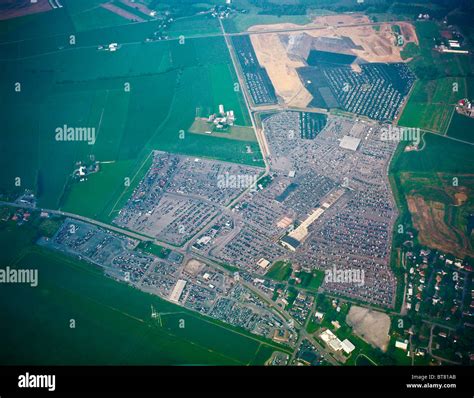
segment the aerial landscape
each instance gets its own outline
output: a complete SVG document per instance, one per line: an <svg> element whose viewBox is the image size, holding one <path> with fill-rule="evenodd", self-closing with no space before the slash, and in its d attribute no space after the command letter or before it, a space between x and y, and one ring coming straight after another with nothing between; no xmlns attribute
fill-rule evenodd
<svg viewBox="0 0 474 398"><path fill-rule="evenodd" d="M12 366L91 365L179 365L345 367L399 367L460 368L474 365L474 2L465 0L214 0L0 0L0 149L0 326L0 364ZM457 388L447 376L439 389Z"/></svg>

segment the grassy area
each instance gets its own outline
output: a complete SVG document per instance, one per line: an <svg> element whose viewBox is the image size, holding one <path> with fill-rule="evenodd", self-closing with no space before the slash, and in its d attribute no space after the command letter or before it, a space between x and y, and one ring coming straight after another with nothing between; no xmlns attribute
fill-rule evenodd
<svg viewBox="0 0 474 398"><path fill-rule="evenodd" d="M0 223L0 243L5 248L0 254L1 263L12 267L37 268L39 273L39 287L33 288L26 285L6 284L0 291L2 306L0 313L1 324L10 326L0 331L0 336L5 344L0 353L0 363L5 364L63 364L68 365L103 364L112 365L127 364L172 365L195 364L238 365L256 364L261 366L270 356L274 349L285 350L284 348L243 331L204 317L105 277L102 271L91 265L33 245L38 231L31 225L18 226L10 221ZM162 327L150 318L150 305L160 313L167 312L162 318ZM184 329L178 326L180 319L184 320ZM72 318L75 322L75 328L70 327Z"/></svg>
<svg viewBox="0 0 474 398"><path fill-rule="evenodd" d="M183 45L177 41L146 43L142 42L157 28L150 22L89 30L76 33L76 46L67 45L67 34L48 37L26 37L26 42L1 45L2 41L9 39L8 29L19 30L22 17L15 22L0 21L0 47L13 57L1 64L2 80L0 98L5 108L0 117L3 144L11 149L0 160L0 165L5 171L0 178L0 192L13 196L27 188L36 192L41 206L45 208L58 208L109 222L146 171L146 161L152 150L156 149L259 166L263 166L261 154L250 124L250 120L241 92L233 90L237 79L223 37L187 39ZM196 134L185 134L192 125L198 112L206 112L218 109L219 103L234 111L237 125L227 138ZM65 125L70 128L87 127L95 129L95 143L91 145L84 141L56 141L55 130ZM71 176L77 162L87 160L92 156L101 163L101 170L80 183L73 182ZM53 33L45 24L50 20L38 14L37 18L25 18L47 34ZM121 46L116 52L98 51L97 46L112 41L119 42ZM59 22L63 18L70 22L63 10L56 13ZM15 82L21 82L21 91L12 90ZM67 11L81 13L88 8L79 8ZM126 178L133 182L130 186L123 184ZM18 177L21 181L20 187L13 184ZM87 69L83 66L87 58Z"/></svg>
<svg viewBox="0 0 474 398"><path fill-rule="evenodd" d="M170 250L159 245L149 242L141 241L137 247L137 249L150 253L160 258L166 258L170 252Z"/></svg>
<svg viewBox="0 0 474 398"><path fill-rule="evenodd" d="M455 112L448 130L447 131L447 136L472 143L474 143L474 118L470 118L459 114Z"/></svg>
<svg viewBox="0 0 474 398"><path fill-rule="evenodd" d="M208 15L201 15L186 17L174 21L166 31L166 34L170 37L178 37L183 36L186 38L191 37L195 35L216 34L220 33L220 26L218 20Z"/></svg>
<svg viewBox="0 0 474 398"><path fill-rule="evenodd" d="M125 18L114 13L100 6L101 1L97 0L83 0L79 2L77 1L66 0L64 4L67 9L74 26L77 31L83 31L103 27L124 25L132 22Z"/></svg>
<svg viewBox="0 0 474 398"><path fill-rule="evenodd" d="M409 99L398 122L400 126L413 127L436 132L446 134L454 114L454 106L457 101L466 97L473 70L469 57L462 54L441 53L434 48L444 43L440 32L441 28L436 21L416 21L415 26L420 45L408 44L401 54L404 59L411 59L409 65L418 77Z"/></svg>
<svg viewBox="0 0 474 398"><path fill-rule="evenodd" d="M391 184L400 214L395 224L392 257L391 263L395 266L395 258L407 237L406 232L410 231L414 232L416 245L422 241L424 245L439 249L447 253L454 252L463 257L467 250L474 245L472 234L468 234L468 224L473 210L472 193L474 186L472 177L474 169L474 162L471 155L472 151L471 145L455 141L442 136L431 134L425 134L423 139L425 143L423 151L403 152L403 146L399 147L392 161L390 171L390 178ZM397 304L401 306L403 269L394 267L394 271L399 277L399 288L397 292ZM402 225L405 233L397 234L397 225ZM412 198L412 209L408 207L407 198ZM421 198L425 203L413 201L416 197ZM457 186L453 186L453 178L456 178Z"/></svg>
<svg viewBox="0 0 474 398"><path fill-rule="evenodd" d="M469 142L474 143L474 119L459 114L455 112L448 130L447 135L461 140ZM465 97L469 98L470 100L474 100L474 78L471 76L466 78L466 84Z"/></svg>
<svg viewBox="0 0 474 398"><path fill-rule="evenodd" d="M193 123L189 130L190 133L197 134L205 135L227 139L243 141L256 141L256 137L254 132L252 128L250 127L234 125L235 126L229 126L225 131L221 132L215 129L212 123L209 123L205 120L201 119L196 119Z"/></svg>
<svg viewBox="0 0 474 398"><path fill-rule="evenodd" d="M448 130L449 124L454 112L454 106L458 100L466 97L467 91L465 78L456 78L449 77L440 79L427 81L421 80L417 80L401 117L398 122L398 125L406 127L413 127L445 134ZM453 90L454 86L457 91Z"/></svg>
<svg viewBox="0 0 474 398"><path fill-rule="evenodd" d="M272 279L279 281L284 281L288 280L292 272L292 267L290 262L282 260L275 262L268 271L267 270L266 276Z"/></svg>
<svg viewBox="0 0 474 398"><path fill-rule="evenodd" d="M425 143L425 148L421 151L400 152L400 156L394 158L391 167L391 172L394 173L401 171L437 173L437 172L452 173L452 175L470 173L474 170L474 159L472 156L472 146L446 138L442 136L427 133L422 136Z"/></svg>
<svg viewBox="0 0 474 398"><path fill-rule="evenodd" d="M401 54L402 59L406 60L410 58L412 58L418 55L419 53L419 48L415 43L411 42L407 43L403 49L400 54Z"/></svg>
<svg viewBox="0 0 474 398"><path fill-rule="evenodd" d="M320 270L314 270L311 273L307 272L301 272L297 275L301 280L301 284L297 286L316 292L317 292L319 288L322 284L324 280L325 275L324 271Z"/></svg>

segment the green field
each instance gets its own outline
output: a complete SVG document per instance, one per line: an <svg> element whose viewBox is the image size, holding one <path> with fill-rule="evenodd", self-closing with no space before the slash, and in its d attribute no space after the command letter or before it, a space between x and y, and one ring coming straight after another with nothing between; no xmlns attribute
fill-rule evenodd
<svg viewBox="0 0 474 398"><path fill-rule="evenodd" d="M473 70L469 57L463 54L456 54L442 53L435 50L435 46L443 43L440 32L441 27L435 21L417 21L415 26L419 42L419 46L412 44L406 47L401 54L404 59L413 58L408 64L418 77L407 103L398 122L399 126L413 127L444 134L448 132L449 126L454 113L454 106L457 101L467 96Z"/></svg>
<svg viewBox="0 0 474 398"><path fill-rule="evenodd" d="M459 114L455 112L452 119L451 123L447 132L447 135L451 137L472 143L474 143L474 118L470 118Z"/></svg>
<svg viewBox="0 0 474 398"><path fill-rule="evenodd" d="M81 365L104 364L155 364L164 365L201 364L234 365L263 364L270 356L274 349L283 349L279 345L266 342L255 336L193 313L182 308L103 276L102 271L91 265L39 247L31 244L38 234L35 229L28 225L18 226L11 222L1 222L0 227L0 242L4 249L0 253L1 264L13 267L38 268L38 287L34 288L27 285L5 284L0 291L2 310L0 314L0 323L9 327L1 328L2 347L0 358L2 364ZM150 318L151 304L158 312L163 313L161 325ZM75 328L70 327L71 318L75 321ZM182 319L185 328L179 328Z"/></svg>
<svg viewBox="0 0 474 398"><path fill-rule="evenodd" d="M403 171L437 173L439 172L456 174L465 174L472 173L474 169L474 158L472 155L472 147L471 145L451 140L442 136L427 133L422 136L425 143L424 150L418 151L402 152L393 159L390 170L391 174L397 173Z"/></svg>
<svg viewBox="0 0 474 398"><path fill-rule="evenodd" d="M466 78L446 78L426 81L422 80L417 80L401 117L398 122L398 125L406 127L413 127L445 134L448 130L449 124L454 112L454 106L458 100L466 97L467 93L466 82ZM457 91L452 90L457 84Z"/></svg>
<svg viewBox="0 0 474 398"><path fill-rule="evenodd" d="M423 149L419 151L404 152L401 145L392 160L390 171L390 181L399 210L399 217L395 225L404 225L405 229L416 230L412 216L407 204L407 197L422 197L426 203L425 207L415 212L417 225L421 225L423 242L428 241L437 248L443 248L444 252L454 253L462 257L464 252L474 245L472 234L468 234L468 226L473 207L472 196L473 186L474 160L472 156L472 145L456 141L443 136L426 133L423 137L424 145ZM399 235L394 228L394 249L392 255L392 262L395 267L395 253L406 239L406 235ZM466 198L459 204L456 199L456 195L462 193ZM402 268L394 268L394 272L400 274ZM457 186L453 186L453 178L457 179ZM415 243L419 239L415 235Z"/></svg>
<svg viewBox="0 0 474 398"><path fill-rule="evenodd" d="M75 46L64 45L67 35L61 32L75 29L66 11L54 11L55 15L64 26L57 34L47 23L51 20L47 13L25 20L21 18L0 22L0 48L6 50L0 69L2 75L0 99L4 105L0 120L3 127L2 143L8 149L0 161L4 171L0 179L0 192L13 195L30 188L37 193L39 205L45 208L57 208L107 221L111 220L144 174L149 164L147 160L152 150L156 149L259 166L263 163L241 92L234 90L237 78L223 37L188 39L181 45L178 40L143 43L154 28L152 21L78 32ZM187 133L197 115L205 116L218 110L219 103L235 112L237 133L240 125L246 135L223 137ZM61 142L55 140L55 128L66 125L72 127L95 127L96 141L94 145L76 141ZM72 182L71 175L77 162L87 160L92 156L101 163L100 171L83 182ZM49 37L28 36L28 29L23 33L25 40L9 44L11 30L19 29L29 21L35 22ZM117 41L121 47L115 52L98 50L97 45ZM15 83L21 83L21 91L15 91ZM124 186L127 178L132 182L132 186ZM17 176L22 184L16 186Z"/></svg>
<svg viewBox="0 0 474 398"><path fill-rule="evenodd" d="M270 268L266 274L266 276L272 279L279 281L287 281L290 276L292 272L292 267L290 262L285 261L281 260L283 261L278 261L273 264Z"/></svg>
<svg viewBox="0 0 474 398"><path fill-rule="evenodd" d="M76 30L81 31L93 29L100 27L116 26L130 23L132 22L104 8L100 7L100 4L104 2L100 0L81 0L83 1L65 0L64 4L73 23Z"/></svg>
<svg viewBox="0 0 474 398"><path fill-rule="evenodd" d="M455 112L448 130L447 135L461 140L469 142L474 143L474 119L459 114ZM466 97L472 101L474 98L474 79L471 75L471 77L466 78Z"/></svg>
<svg viewBox="0 0 474 398"><path fill-rule="evenodd" d="M261 13L261 9L255 5L255 3L250 0L234 0L233 2L236 7L240 9L244 9L248 12L234 14L230 18L223 21L226 32L232 33L245 31L250 27L256 25L269 24L286 23L284 22L303 25L309 23L312 19L311 15L272 15ZM329 13L331 12L317 10L321 13ZM317 15L316 11L313 12Z"/></svg>
<svg viewBox="0 0 474 398"><path fill-rule="evenodd" d="M320 270L313 270L313 273L305 272L301 272L297 275L301 280L301 287L312 291L317 292L319 288L322 284L324 280L325 275L324 271Z"/></svg>
<svg viewBox="0 0 474 398"><path fill-rule="evenodd" d="M434 46L442 43L441 40L440 28L436 22L432 21L416 21L415 26L419 42L419 52L409 64L420 79L425 80L433 80L449 76L454 77L462 77L469 76L472 72L472 68L470 64L470 58L462 54L458 54L442 53L434 50ZM414 53L412 46L409 51Z"/></svg>
<svg viewBox="0 0 474 398"><path fill-rule="evenodd" d="M184 38L191 37L195 35L208 35L219 34L221 31L219 23L217 19L212 17L209 15L198 15L196 16L184 17L177 20L172 23L170 27L166 30L166 34L170 37L177 37L184 36Z"/></svg>

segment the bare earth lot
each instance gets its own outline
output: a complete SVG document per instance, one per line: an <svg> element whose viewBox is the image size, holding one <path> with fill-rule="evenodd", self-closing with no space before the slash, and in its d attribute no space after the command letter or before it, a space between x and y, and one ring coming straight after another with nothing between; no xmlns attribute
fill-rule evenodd
<svg viewBox="0 0 474 398"><path fill-rule="evenodd" d="M350 309L346 320L349 325L352 326L354 333L372 345L378 347L383 351L387 350L390 337L389 338L390 322L390 317L384 313L353 305Z"/></svg>
<svg viewBox="0 0 474 398"><path fill-rule="evenodd" d="M393 62L404 62L400 53L408 42L419 43L413 25L406 22L397 22L404 39L404 46L396 46L396 36L392 30L392 23L379 23L376 31L367 16L356 14L352 15L335 15L315 18L312 23L302 26L288 23L269 25L258 25L251 27L249 31L258 33L250 36L255 51L259 62L266 70L275 88L276 92L284 101L287 105L304 108L308 105L312 97L299 78L296 68L305 66L307 57L311 49L348 53L357 56L363 61L388 63ZM328 39L332 42L330 48L326 47ZM350 46L344 46L348 41L352 41Z"/></svg>
<svg viewBox="0 0 474 398"><path fill-rule="evenodd" d="M143 22L146 20L145 19L123 9L111 3L105 3L100 6L118 15L131 21Z"/></svg>

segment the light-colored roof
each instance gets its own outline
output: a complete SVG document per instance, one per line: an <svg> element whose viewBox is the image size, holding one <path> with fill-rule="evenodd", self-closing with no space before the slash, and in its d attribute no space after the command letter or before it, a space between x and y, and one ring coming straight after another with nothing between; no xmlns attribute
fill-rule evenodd
<svg viewBox="0 0 474 398"><path fill-rule="evenodd" d="M348 150L356 151L361 141L361 139L350 136L345 135L342 139L339 146L345 149L350 149Z"/></svg>
<svg viewBox="0 0 474 398"><path fill-rule="evenodd" d="M408 346L408 344L404 342L398 341L395 342L395 347L398 348L405 350L407 350Z"/></svg>
<svg viewBox="0 0 474 398"><path fill-rule="evenodd" d="M346 339L342 341L342 349L348 354L352 352L355 348L355 346L347 339Z"/></svg>
<svg viewBox="0 0 474 398"><path fill-rule="evenodd" d="M186 280L179 279L173 289L173 290L170 295L170 301L177 302L178 302L185 287L187 282Z"/></svg>
<svg viewBox="0 0 474 398"><path fill-rule="evenodd" d="M328 344L334 351L338 351L342 348L342 344L340 340L336 338L334 339L332 339Z"/></svg>
<svg viewBox="0 0 474 398"><path fill-rule="evenodd" d="M257 263L260 267L265 269L266 268L269 266L270 262L264 258L261 258Z"/></svg>

